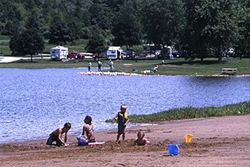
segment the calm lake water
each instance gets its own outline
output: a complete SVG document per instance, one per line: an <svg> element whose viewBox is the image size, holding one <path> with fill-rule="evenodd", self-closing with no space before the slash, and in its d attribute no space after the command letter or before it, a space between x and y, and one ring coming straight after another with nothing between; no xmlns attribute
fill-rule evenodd
<svg viewBox="0 0 250 167"><path fill-rule="evenodd" d="M148 114L170 109L191 106L195 107L218 106L246 101L250 101L250 77L198 77L176 76L92 76L78 75L77 73L87 69L0 69L0 143L19 141L23 141L33 139L46 138L50 132L68 121L72 122L72 128L69 134L80 134L84 117L88 115L92 116L95 130L106 130L116 128L116 125L105 123L106 119L112 118L119 109L120 105L124 103L128 106L127 114Z"/></svg>

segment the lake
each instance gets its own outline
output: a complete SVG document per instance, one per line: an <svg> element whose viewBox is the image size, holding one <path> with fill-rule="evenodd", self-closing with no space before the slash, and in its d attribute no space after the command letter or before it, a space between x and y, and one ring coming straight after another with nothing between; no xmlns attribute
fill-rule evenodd
<svg viewBox="0 0 250 167"><path fill-rule="evenodd" d="M34 139L47 138L48 134L55 129L68 121L72 123L72 128L69 134L80 134L82 130L83 120L86 115L92 116L95 130L107 130L116 128L116 124L105 123L105 120L113 117L119 110L121 104L127 104L128 108L127 111L129 115L136 114L148 114L170 109L174 108L191 107L221 106L250 100L250 77L205 77L183 76L96 76L78 75L77 73L83 71L87 71L87 69L0 69L0 143L29 140Z"/></svg>

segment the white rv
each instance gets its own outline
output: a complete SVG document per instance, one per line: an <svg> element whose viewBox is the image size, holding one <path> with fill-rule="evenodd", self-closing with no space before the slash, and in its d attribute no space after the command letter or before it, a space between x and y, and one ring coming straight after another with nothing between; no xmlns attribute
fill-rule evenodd
<svg viewBox="0 0 250 167"><path fill-rule="evenodd" d="M52 60L58 60L67 59L68 53L68 48L61 46L57 46L55 47L50 49L50 55Z"/></svg>
<svg viewBox="0 0 250 167"><path fill-rule="evenodd" d="M122 51L121 47L117 46L110 46L107 51L107 58L110 59L120 59Z"/></svg>

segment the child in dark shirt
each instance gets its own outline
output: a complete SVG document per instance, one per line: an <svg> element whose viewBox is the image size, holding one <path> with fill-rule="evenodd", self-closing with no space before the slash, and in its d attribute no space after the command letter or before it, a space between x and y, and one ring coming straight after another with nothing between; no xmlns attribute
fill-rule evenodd
<svg viewBox="0 0 250 167"><path fill-rule="evenodd" d="M124 103L122 106L121 104L120 112L119 112L115 115L114 120L116 120L118 124L118 131L117 140L115 141L119 141L120 136L122 133L122 139L125 140L125 129L128 123L129 123L129 119L127 114L126 111L127 107Z"/></svg>

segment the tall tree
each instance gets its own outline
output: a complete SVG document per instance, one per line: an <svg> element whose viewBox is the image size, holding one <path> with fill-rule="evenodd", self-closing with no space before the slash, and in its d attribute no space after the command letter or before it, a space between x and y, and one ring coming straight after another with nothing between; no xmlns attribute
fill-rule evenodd
<svg viewBox="0 0 250 167"><path fill-rule="evenodd" d="M74 7L70 10L70 12L66 14L66 19L65 19L67 23L70 33L71 38L72 40L76 40L81 38L85 38L84 29L86 27L90 25L90 12L87 10L85 8L81 1L82 0L76 0Z"/></svg>
<svg viewBox="0 0 250 167"><path fill-rule="evenodd" d="M142 24L144 28L144 32L146 36L146 40L151 43L152 42L156 44L163 44L163 45L167 44L172 41L176 41L179 40L179 35L183 27L184 19L184 12L183 12L181 0L145 0L143 6L142 4L142 9L141 13L142 17Z"/></svg>
<svg viewBox="0 0 250 167"><path fill-rule="evenodd" d="M49 43L52 44L62 45L66 43L67 42L72 41L72 37L70 35L70 31L68 27L67 23L64 19L62 12L58 11L54 11L50 24L49 31Z"/></svg>
<svg viewBox="0 0 250 167"><path fill-rule="evenodd" d="M114 13L118 12L120 9L122 5L123 7L123 5L125 1L123 0L104 0L104 1L111 9Z"/></svg>
<svg viewBox="0 0 250 167"><path fill-rule="evenodd" d="M109 42L107 34L96 25L94 26L93 26L91 30L91 34L88 42L85 49L89 52L96 54L96 53L99 54L106 50L108 46L108 42Z"/></svg>
<svg viewBox="0 0 250 167"><path fill-rule="evenodd" d="M250 56L250 0L239 0L237 6L237 10L238 16L237 14L238 26L239 36L239 40L235 42L235 44L236 54L239 56Z"/></svg>
<svg viewBox="0 0 250 167"><path fill-rule="evenodd" d="M90 6L89 11L91 15L91 16L90 20L92 25L98 25L101 29L106 30L110 30L111 28L113 19L115 15L114 14L114 13L108 5L102 2L102 0L95 0L91 7Z"/></svg>
<svg viewBox="0 0 250 167"><path fill-rule="evenodd" d="M224 1L216 0L190 0L185 2L185 7L187 14L186 42L188 43L188 49L191 54L196 57L201 57L203 60L203 57L213 55L217 57L220 62L223 52L229 48L238 37L237 30L237 25L236 0L222 0Z"/></svg>
<svg viewBox="0 0 250 167"><path fill-rule="evenodd" d="M2 0L0 4L0 34L5 35L12 35L16 28L23 24L26 20L27 18L27 13L23 5L23 4L13 2L6 0Z"/></svg>
<svg viewBox="0 0 250 167"><path fill-rule="evenodd" d="M120 8L119 14L118 12L114 25L114 26L112 30L112 34L114 35L114 39L113 41L114 45L123 46L123 45L128 46L132 46L138 44L140 44L142 35L141 31L141 27L140 22L136 14L136 12L134 8L134 6L131 0L127 0L123 3L125 4Z"/></svg>
<svg viewBox="0 0 250 167"><path fill-rule="evenodd" d="M39 19L38 15L35 10L33 11L32 11L27 22L25 26L25 29L20 32L16 31L13 36L11 36L10 45L10 49L11 49L13 54L21 55L25 55L29 54L31 57L31 63L33 60L33 55L43 51L45 42L44 41L43 34L42 25Z"/></svg>

